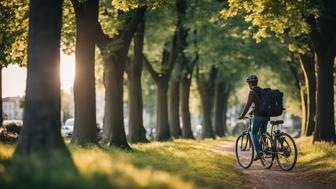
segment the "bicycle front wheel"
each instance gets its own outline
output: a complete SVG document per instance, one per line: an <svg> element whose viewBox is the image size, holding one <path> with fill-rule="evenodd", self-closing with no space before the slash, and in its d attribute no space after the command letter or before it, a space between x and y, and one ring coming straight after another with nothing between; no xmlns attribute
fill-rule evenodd
<svg viewBox="0 0 336 189"><path fill-rule="evenodd" d="M294 168L295 165L297 160L297 154L298 154L296 145L292 137L286 133L281 133L279 137L277 137L276 141L277 157L277 161L279 165L282 170L289 171Z"/></svg>
<svg viewBox="0 0 336 189"><path fill-rule="evenodd" d="M254 148L250 137L249 134L245 133L244 133L237 138L235 148L236 159L238 163L241 167L246 169L250 167L251 166L253 162L254 152Z"/></svg>

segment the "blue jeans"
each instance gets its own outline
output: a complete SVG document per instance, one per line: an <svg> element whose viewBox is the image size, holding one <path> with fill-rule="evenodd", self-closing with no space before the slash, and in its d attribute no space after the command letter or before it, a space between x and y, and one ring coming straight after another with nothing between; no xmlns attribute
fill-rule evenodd
<svg viewBox="0 0 336 189"><path fill-rule="evenodd" d="M266 135L267 124L269 119L265 117L256 116L253 118L252 127L252 139L255 149L256 153L259 154L257 153L261 152L259 140L258 133L259 129L264 137L265 134Z"/></svg>

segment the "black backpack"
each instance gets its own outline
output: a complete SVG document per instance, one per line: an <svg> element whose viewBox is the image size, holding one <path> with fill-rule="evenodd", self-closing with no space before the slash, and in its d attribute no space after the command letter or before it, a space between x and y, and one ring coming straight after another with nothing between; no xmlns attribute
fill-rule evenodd
<svg viewBox="0 0 336 189"><path fill-rule="evenodd" d="M283 107L283 93L280 91L276 89L277 90L273 90L269 88L263 88L265 89L259 88L255 89L259 97L259 103L258 110L262 116L269 117L273 117L280 116L283 112L284 108Z"/></svg>

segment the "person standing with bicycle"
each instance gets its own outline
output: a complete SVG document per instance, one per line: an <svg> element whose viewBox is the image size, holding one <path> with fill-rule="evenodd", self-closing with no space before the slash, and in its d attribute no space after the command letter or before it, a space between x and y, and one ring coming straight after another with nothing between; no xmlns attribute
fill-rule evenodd
<svg viewBox="0 0 336 189"><path fill-rule="evenodd" d="M237 118L240 119L244 119L245 116L248 112L251 106L254 105L253 109L249 114L255 116L253 117L252 126L252 141L254 145L256 153L256 155L254 159L254 161L258 160L262 157L263 153L262 153L259 141L258 133L260 129L263 138L266 134L267 126L267 124L270 119L270 117L263 116L263 114L259 111L261 102L260 104L261 99L259 95L258 94L261 89L258 85L258 80L257 76L253 75L249 75L246 81L249 85L250 91L248 95L247 103L245 105L241 115Z"/></svg>

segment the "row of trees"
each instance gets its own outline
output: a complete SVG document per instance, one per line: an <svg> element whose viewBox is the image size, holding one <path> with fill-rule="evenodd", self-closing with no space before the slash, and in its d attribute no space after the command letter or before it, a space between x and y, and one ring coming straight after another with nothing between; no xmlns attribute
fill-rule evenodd
<svg viewBox="0 0 336 189"><path fill-rule="evenodd" d="M256 39L260 40L268 36L272 33L284 42L288 44L288 48L294 52L293 60L300 63L300 68L304 76L299 82L301 90L303 113L303 119L302 134L309 136L314 133L314 141L331 141L336 140L334 118L334 70L336 37L334 30L336 26L336 15L335 11L336 5L335 1L330 0L314 1L301 1L283 2L273 1L271 2L262 0L247 2L238 1L230 1L227 9L223 10L223 16L227 18L241 13L245 15L245 20L251 23L249 30Z"/></svg>
<svg viewBox="0 0 336 189"><path fill-rule="evenodd" d="M142 118L143 104L141 81L143 64L156 85L157 92L156 103L156 138L160 141L176 138L194 138L191 127L189 102L192 84L196 84L200 98L202 114L203 138L225 135L226 112L230 94L234 94L236 87L251 68L269 66L273 69L279 71L278 67L288 67L292 69L302 93L302 99L306 99L308 120L304 128L311 128L314 96L314 83L311 79L316 71L318 79L317 96L317 124L315 134L316 140L334 140L333 113L333 100L330 96L329 76L320 73L330 73L328 67L321 63L318 70L314 71L313 53L324 61L329 60L329 54L324 57L315 49L310 49L313 54L309 54L309 46L305 43L310 33L321 32L318 28L323 27L330 28L319 23L334 17L323 15L324 9L319 12L315 5L306 12L301 12L306 9L294 3L290 13L286 14L263 14L259 9L272 13L273 8L266 6L279 6L260 1L266 5L256 8L259 4L231 1L227 4L221 1L215 2L186 0L166 1L108 1L100 2L96 0L79 1L75 0L46 2L42 0L31 0L29 4L29 20L26 12L28 4L20 3L20 15L15 4L0 2L9 12L3 19L8 26L22 19L23 27L13 27L3 32L10 40L1 47L7 55L3 55L9 64L18 59L12 57L14 53L21 58L26 56L12 51L26 51L24 37L27 33L24 23L29 21L27 60L27 86L25 104L24 126L16 150L16 154L28 154L35 152L50 153L55 150L68 155L60 131L60 96L59 63L60 47L68 52L75 51L76 57L76 74L74 88L75 114L75 128L71 143L82 145L98 142L96 134L95 89L95 45L99 49L104 65L103 81L105 89L105 112L103 134L103 141L119 148L130 148L128 142L147 142ZM129 123L129 132L128 141L125 132L123 106L123 88L125 71L128 77ZM273 39L265 40L271 33L288 43L291 50L295 52L291 61L287 59L289 53L283 46ZM303 73L306 79L302 80L297 65L283 63L296 61L296 57L300 57ZM314 17L297 22L294 18L300 13ZM258 40L262 38L264 42L258 44L251 38L242 39L250 33ZM222 8L224 17L239 16L226 20L221 19L219 13ZM307 27L310 19L314 20L317 29ZM19 48L12 45L23 40ZM242 21L242 17L252 23L248 24ZM328 101L322 109L323 99ZM330 37L334 35L328 32L325 35ZM274 25L274 17L279 22ZM14 20L13 13L18 15ZM179 119L182 116L182 127ZM240 9L247 10L239 13Z"/></svg>

